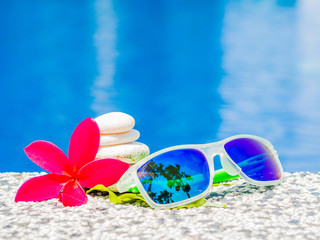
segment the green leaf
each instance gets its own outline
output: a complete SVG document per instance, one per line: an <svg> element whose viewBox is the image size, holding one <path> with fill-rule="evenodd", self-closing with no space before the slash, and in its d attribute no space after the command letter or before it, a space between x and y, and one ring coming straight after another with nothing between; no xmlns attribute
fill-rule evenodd
<svg viewBox="0 0 320 240"><path fill-rule="evenodd" d="M87 195L88 194L94 191L107 192L108 190L108 188L103 185L96 185L96 186L86 191Z"/></svg>
<svg viewBox="0 0 320 240"><path fill-rule="evenodd" d="M173 208L174 209L190 208L203 206L207 201L206 201L204 197L202 198L201 198L191 203L184 205Z"/></svg>
<svg viewBox="0 0 320 240"><path fill-rule="evenodd" d="M129 192L136 193L140 193L137 187L132 187L134 188L131 188L127 191Z"/></svg>
<svg viewBox="0 0 320 240"><path fill-rule="evenodd" d="M109 190L108 189L109 195L109 199L112 203L117 204L133 203L137 201L138 200L145 202L141 194L127 193L121 194L117 194Z"/></svg>

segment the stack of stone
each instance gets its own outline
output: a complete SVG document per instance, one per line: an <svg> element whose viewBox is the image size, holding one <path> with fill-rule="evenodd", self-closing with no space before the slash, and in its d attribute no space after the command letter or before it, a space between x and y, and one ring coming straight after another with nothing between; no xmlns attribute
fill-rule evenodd
<svg viewBox="0 0 320 240"><path fill-rule="evenodd" d="M145 157L149 155L149 148L144 144L139 142L135 142L140 136L139 131L133 129L135 122L134 118L127 114L119 112L112 112L100 116L95 119L99 127L101 136L100 139L100 145L99 150L96 156L96 159L101 159L110 158L117 159L132 165Z"/></svg>

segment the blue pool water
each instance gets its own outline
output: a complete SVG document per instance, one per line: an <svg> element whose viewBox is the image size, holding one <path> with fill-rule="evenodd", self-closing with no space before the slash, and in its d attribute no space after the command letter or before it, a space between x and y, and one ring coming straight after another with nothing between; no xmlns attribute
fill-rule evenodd
<svg viewBox="0 0 320 240"><path fill-rule="evenodd" d="M119 1L76 1L0 1L0 23L1 140L0 171L37 171L41 170L24 155L23 148L33 141L41 139L51 141L67 152L69 139L73 130L80 121L87 117L94 117L110 111L123 111L135 117L136 127L141 133L140 141L149 145L152 152L168 146L189 143L204 143L217 141L235 134L244 133L259 135L271 141L277 150L286 171L320 171L320 27L320 5L318 0L288 1L283 0L211 1Z"/></svg>

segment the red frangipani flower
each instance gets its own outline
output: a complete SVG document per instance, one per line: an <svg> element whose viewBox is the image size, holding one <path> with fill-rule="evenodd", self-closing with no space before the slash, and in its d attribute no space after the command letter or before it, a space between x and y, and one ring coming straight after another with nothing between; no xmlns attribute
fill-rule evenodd
<svg viewBox="0 0 320 240"><path fill-rule="evenodd" d="M35 163L42 168L51 173L41 176L32 178L24 183L19 189L16 195L15 201L40 201L58 198L62 202L64 206L78 206L87 203L88 199L82 187L91 188L99 184L106 186L110 186L118 181L125 171L129 168L129 164L123 162L115 159L108 159L94 160L99 147L100 139L100 132L97 123L91 118L87 118L79 124L72 134L69 146L69 158L58 147L51 143L46 141L36 141L32 143L24 149L27 156Z"/></svg>

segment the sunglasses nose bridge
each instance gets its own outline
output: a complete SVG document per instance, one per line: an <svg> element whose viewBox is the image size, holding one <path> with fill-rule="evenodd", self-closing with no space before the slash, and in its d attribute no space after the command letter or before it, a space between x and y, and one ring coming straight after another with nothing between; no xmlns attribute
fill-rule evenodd
<svg viewBox="0 0 320 240"><path fill-rule="evenodd" d="M200 149L205 153L205 155L208 157L213 157L214 155L218 155L220 153L220 149L221 147L217 145L215 145L209 144L211 145L206 145Z"/></svg>

